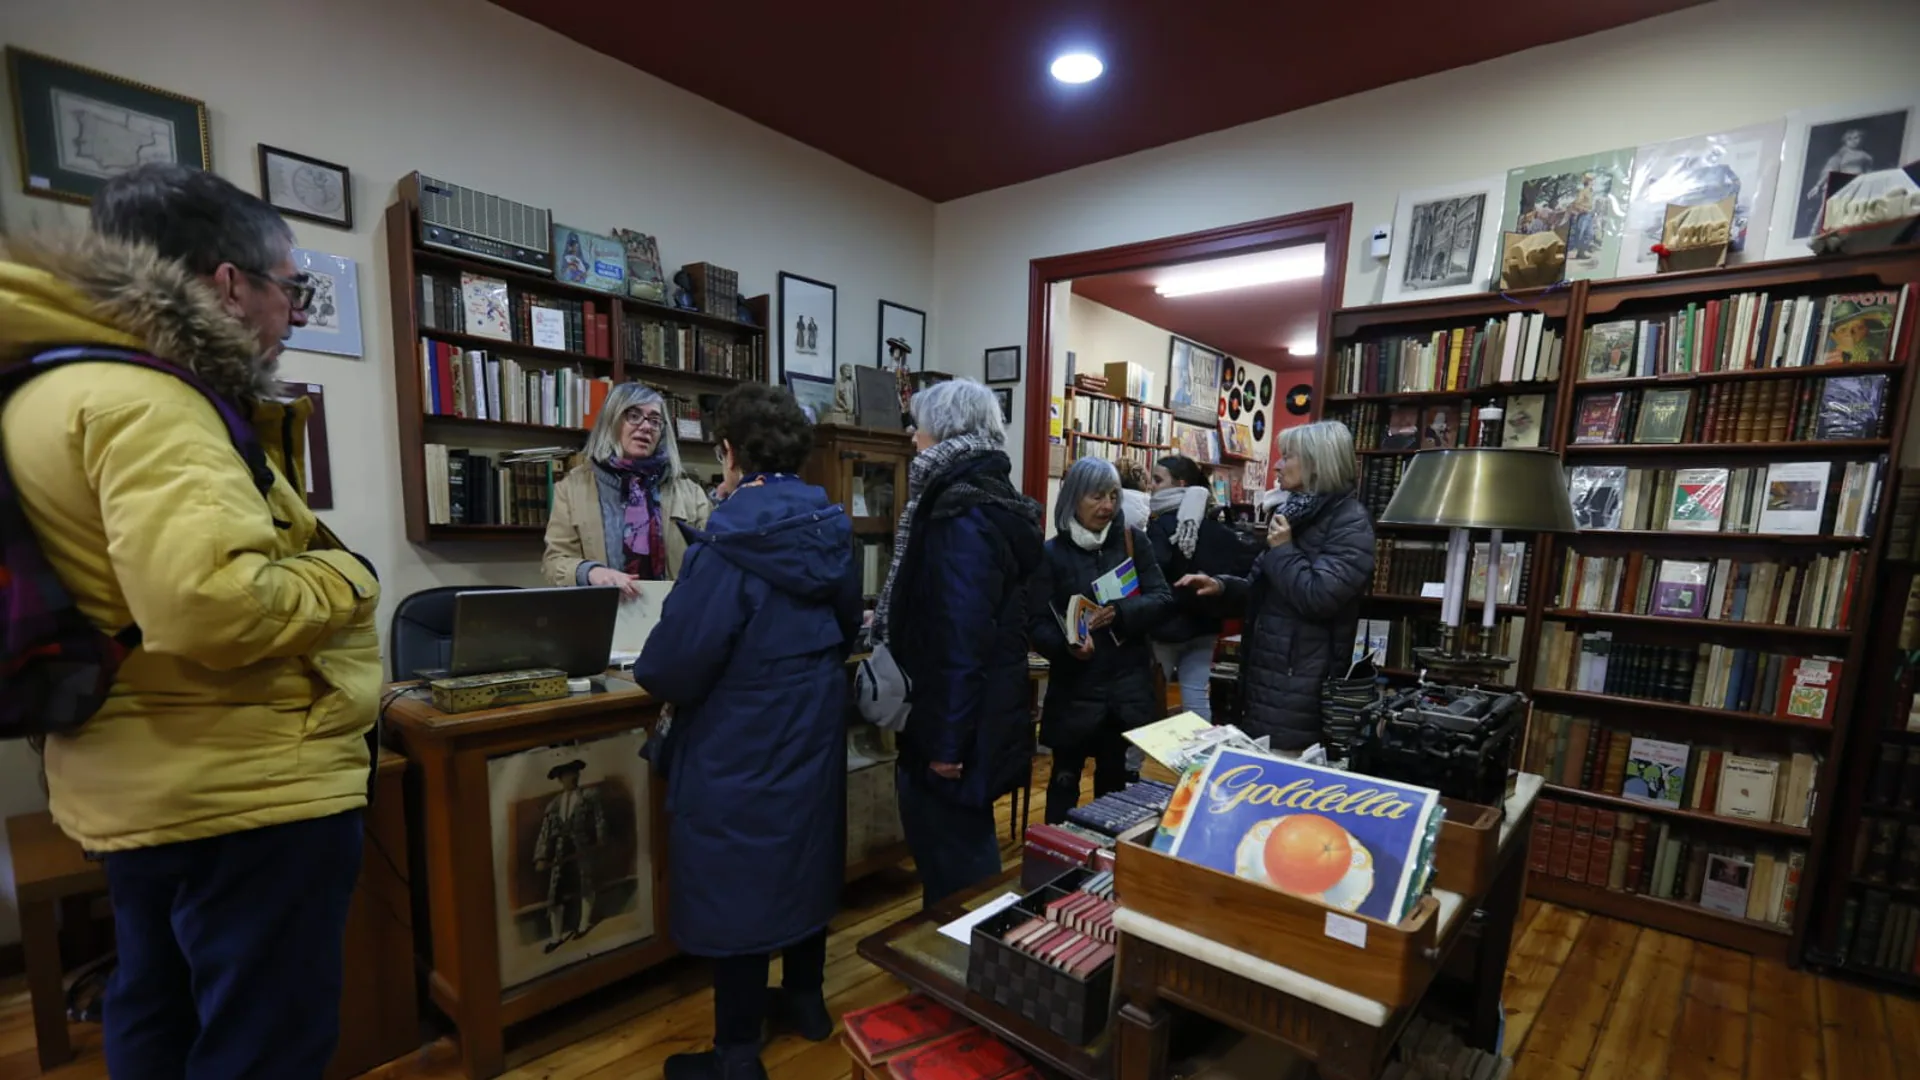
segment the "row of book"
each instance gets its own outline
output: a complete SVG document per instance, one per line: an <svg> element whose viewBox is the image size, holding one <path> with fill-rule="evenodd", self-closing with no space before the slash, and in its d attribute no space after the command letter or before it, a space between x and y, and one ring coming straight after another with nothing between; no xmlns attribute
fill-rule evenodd
<svg viewBox="0 0 1920 1080"><path fill-rule="evenodd" d="M574 368L540 366L486 350L462 350L443 342L421 338L423 404L427 414L556 427L590 428L613 385L608 377L590 377Z"/></svg>
<svg viewBox="0 0 1920 1080"><path fill-rule="evenodd" d="M1581 884L1690 904L1728 916L1790 928L1807 855L1803 849L1749 848L1702 842L1688 835L1682 823L1626 811L1597 808L1568 801L1541 799L1536 807L1529 849L1529 871Z"/></svg>
<svg viewBox="0 0 1920 1080"><path fill-rule="evenodd" d="M545 526L549 518L555 486L565 474L577 449L550 447L494 454L429 442L424 446L428 517L431 525L486 525Z"/></svg>
<svg viewBox="0 0 1920 1080"><path fill-rule="evenodd" d="M1526 771L1538 773L1562 787L1630 799L1666 809L1696 811L1732 819L1776 823L1805 829L1812 819L1821 759L1800 751L1789 755L1741 754L1722 748L1659 739L1609 727L1587 717L1543 710L1535 714L1525 758Z"/></svg>
<svg viewBox="0 0 1920 1080"><path fill-rule="evenodd" d="M1514 311L1506 319L1491 318L1479 326L1437 330L1425 335L1405 335L1345 344L1335 352L1331 394L1371 394L1413 392L1464 392L1487 385L1558 380L1560 370L1561 332L1558 325L1549 326L1543 313Z"/></svg>
<svg viewBox="0 0 1920 1080"><path fill-rule="evenodd" d="M1357 488L1358 498L1368 508L1371 518L1378 520L1385 512L1404 472L1408 457L1380 457L1362 458L1358 463L1359 482Z"/></svg>
<svg viewBox="0 0 1920 1080"><path fill-rule="evenodd" d="M1746 713L1759 713L1785 720L1830 725L1845 663L1840 659L1773 653L1758 649L1703 643L1692 646L1671 646L1613 640L1612 631L1579 632L1564 622L1550 621L1543 625L1536 660L1536 686L1541 689L1571 691L1653 700Z"/></svg>
<svg viewBox="0 0 1920 1080"><path fill-rule="evenodd" d="M1847 629L1868 553L1858 550L1774 559L1670 559L1636 551L1624 556L1595 556L1569 550L1564 562L1554 605L1561 609L1765 624L1820 629Z"/></svg>
<svg viewBox="0 0 1920 1080"><path fill-rule="evenodd" d="M459 275L419 273L421 328L489 338L545 349L572 352L603 359L611 357L610 305L550 297L509 286L505 280L462 271Z"/></svg>
<svg viewBox="0 0 1920 1080"><path fill-rule="evenodd" d="M1076 394L1071 399L1070 413L1067 418L1069 431L1118 441L1126 437L1126 412L1128 403L1107 398Z"/></svg>
<svg viewBox="0 0 1920 1080"><path fill-rule="evenodd" d="M1583 332L1583 380L1884 362L1890 359L1911 286L1899 290L1773 299L1767 292L1748 292L1689 305L1665 317L1594 323Z"/></svg>
<svg viewBox="0 0 1920 1080"><path fill-rule="evenodd" d="M1447 549L1446 542L1376 537L1372 593L1393 596L1438 596L1436 586L1445 581ZM1523 541L1502 542L1495 599L1496 604L1526 604L1533 546ZM1490 558L1490 544L1483 542L1474 544L1470 556L1468 604L1485 603Z"/></svg>
<svg viewBox="0 0 1920 1080"><path fill-rule="evenodd" d="M1739 444L1884 439L1891 425L1886 374L1713 383L1703 388L1656 388L1590 391L1582 394L1576 403L1573 445L1657 444Z"/></svg>
<svg viewBox="0 0 1920 1080"><path fill-rule="evenodd" d="M1048 902L1041 914L1017 924L1000 937L1004 944L1078 980L1088 980L1114 958L1118 939L1112 920L1116 906L1112 897L1112 873L1098 874L1079 890Z"/></svg>
<svg viewBox="0 0 1920 1080"><path fill-rule="evenodd" d="M1885 558L1890 560L1907 561L1920 561L1920 470L1903 468L1897 472Z"/></svg>
<svg viewBox="0 0 1920 1080"><path fill-rule="evenodd" d="M1201 425L1175 421L1171 426L1171 433L1175 451L1201 464L1219 464L1222 460L1222 442L1218 427Z"/></svg>
<svg viewBox="0 0 1920 1080"><path fill-rule="evenodd" d="M866 1070L865 1075L901 1080L1040 1080L1040 1074L1014 1050L960 1015L923 995L913 994L875 1007L847 1012L843 1018L843 1046Z"/></svg>
<svg viewBox="0 0 1920 1080"><path fill-rule="evenodd" d="M1879 746L1874 769L1869 781L1865 800L1869 807L1890 808L1902 811L1920 810L1920 743L1904 744L1887 740ZM1909 719L1908 730L1920 730Z"/></svg>
<svg viewBox="0 0 1920 1080"><path fill-rule="evenodd" d="M1781 462L1746 468L1641 469L1618 465L1577 465L1567 470L1569 494L1578 526L1584 530L1672 531L1864 537L1872 534L1887 466L1885 456L1850 462Z"/></svg>
<svg viewBox="0 0 1920 1080"><path fill-rule="evenodd" d="M1412 671L1421 667L1416 650L1440 647L1444 629L1436 614L1361 620L1358 625L1352 661L1356 663L1370 656L1377 666ZM1499 615L1489 633L1478 618L1467 620L1458 630L1460 647L1471 653L1514 658L1502 676L1506 685L1517 685L1518 656L1524 643L1527 621L1523 616Z"/></svg>
<svg viewBox="0 0 1920 1080"><path fill-rule="evenodd" d="M760 334L741 335L730 331L698 328L654 319L630 318L623 324L625 354L628 362L655 368L730 378L746 382L766 382L768 375L765 336Z"/></svg>
<svg viewBox="0 0 1920 1080"><path fill-rule="evenodd" d="M1841 964L1882 971L1905 976L1920 976L1920 904L1905 900L1897 900L1885 890L1867 889L1857 896L1849 896L1842 905L1838 937Z"/></svg>
<svg viewBox="0 0 1920 1080"><path fill-rule="evenodd" d="M1346 409L1332 418L1342 419L1348 426L1358 450L1407 450L1464 447L1539 447L1544 424L1551 419L1549 395L1521 394L1491 399L1482 404L1456 402L1426 406L1372 402L1350 403ZM1502 416L1500 424L1481 424L1481 413L1486 406L1498 407Z"/></svg>
<svg viewBox="0 0 1920 1080"><path fill-rule="evenodd" d="M1092 458L1113 462L1132 460L1151 470L1156 456L1163 456L1165 452L1142 446L1135 446L1107 440L1089 439L1074 439L1072 453L1073 459Z"/></svg>
<svg viewBox="0 0 1920 1080"><path fill-rule="evenodd" d="M1869 812L1859 820L1853 846L1851 871L1854 878L1862 882L1920 892L1920 824L1893 818L1875 817Z"/></svg>

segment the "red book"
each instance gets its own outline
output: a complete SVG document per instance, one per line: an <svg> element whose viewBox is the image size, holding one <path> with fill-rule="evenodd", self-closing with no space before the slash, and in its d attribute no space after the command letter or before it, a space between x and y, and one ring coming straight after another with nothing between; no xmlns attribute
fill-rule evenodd
<svg viewBox="0 0 1920 1080"><path fill-rule="evenodd" d="M595 355L603 359L610 358L611 353L610 336L610 317L606 314L600 314L595 317L595 324L598 334L598 351Z"/></svg>
<svg viewBox="0 0 1920 1080"><path fill-rule="evenodd" d="M843 1019L849 1046L861 1054L866 1065L875 1065L914 1048L972 1028L971 1022L923 995L913 994L875 1007L847 1013Z"/></svg>
<svg viewBox="0 0 1920 1080"><path fill-rule="evenodd" d="M1025 1067L1028 1063L1014 1050L985 1032L975 1029L950 1036L895 1057L887 1063L888 1074L895 1080L999 1080Z"/></svg>
<svg viewBox="0 0 1920 1080"><path fill-rule="evenodd" d="M1549 873L1550 861L1550 851L1553 840L1552 807L1543 801L1536 807L1528 851L1528 870L1543 874Z"/></svg>

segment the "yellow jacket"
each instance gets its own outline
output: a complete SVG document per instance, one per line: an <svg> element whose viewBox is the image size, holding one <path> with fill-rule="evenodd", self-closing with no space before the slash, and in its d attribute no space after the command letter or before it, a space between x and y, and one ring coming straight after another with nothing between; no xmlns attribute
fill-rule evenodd
<svg viewBox="0 0 1920 1080"><path fill-rule="evenodd" d="M137 622L144 641L123 663L107 704L73 735L50 737L44 752L53 818L90 852L144 847L330 815L364 806L370 754L364 736L375 719L382 676L374 620L379 584L362 562L336 544L285 478L282 433L260 429L260 442L280 463L264 499L215 409L193 387L162 373L113 364L78 364L36 377L0 409L0 443L43 551L85 615L110 633ZM253 339L184 268L145 248L87 235L15 245L0 260L0 366L58 345L97 344L142 350L191 368L223 397L252 405L261 379ZM267 405L255 419L296 422L301 412Z"/></svg>

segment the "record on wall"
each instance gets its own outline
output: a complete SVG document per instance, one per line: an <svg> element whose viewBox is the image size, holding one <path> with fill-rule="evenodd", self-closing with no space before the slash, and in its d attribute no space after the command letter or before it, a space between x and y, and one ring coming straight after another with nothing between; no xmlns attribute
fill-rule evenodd
<svg viewBox="0 0 1920 1080"><path fill-rule="evenodd" d="M1252 408L1258 398L1258 391L1254 380L1250 376L1244 379L1242 387L1242 397L1248 408Z"/></svg>
<svg viewBox="0 0 1920 1080"><path fill-rule="evenodd" d="M1259 395L1259 401L1262 406L1272 405L1273 389L1273 379L1271 375L1263 375L1260 382Z"/></svg>
<svg viewBox="0 0 1920 1080"><path fill-rule="evenodd" d="M1228 392L1227 403L1227 415L1230 420L1238 421L1240 417L1242 409L1241 391L1236 387Z"/></svg>
<svg viewBox="0 0 1920 1080"><path fill-rule="evenodd" d="M1251 425L1254 438L1257 443L1264 439L1266 431L1266 417L1264 411L1256 411L1253 415Z"/></svg>
<svg viewBox="0 0 1920 1080"><path fill-rule="evenodd" d="M1288 412L1293 415L1307 415L1311 410L1312 405L1311 388L1308 384L1297 384L1288 391L1286 399L1286 404Z"/></svg>
<svg viewBox="0 0 1920 1080"><path fill-rule="evenodd" d="M1239 372L1237 367L1231 359L1225 359L1222 365L1222 385L1230 387L1239 384Z"/></svg>

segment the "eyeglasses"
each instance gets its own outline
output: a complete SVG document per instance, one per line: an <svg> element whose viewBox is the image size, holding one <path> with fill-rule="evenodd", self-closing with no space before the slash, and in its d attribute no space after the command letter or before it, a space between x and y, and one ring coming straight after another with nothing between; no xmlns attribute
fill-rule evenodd
<svg viewBox="0 0 1920 1080"><path fill-rule="evenodd" d="M665 426L665 417L659 413L630 411L622 415L623 423L638 428L652 428L656 430L663 430Z"/></svg>
<svg viewBox="0 0 1920 1080"><path fill-rule="evenodd" d="M315 298L317 290L308 274L301 273L292 278L285 278L269 273L247 270L242 270L249 276L272 283L285 294L293 311L303 313L309 310Z"/></svg>

